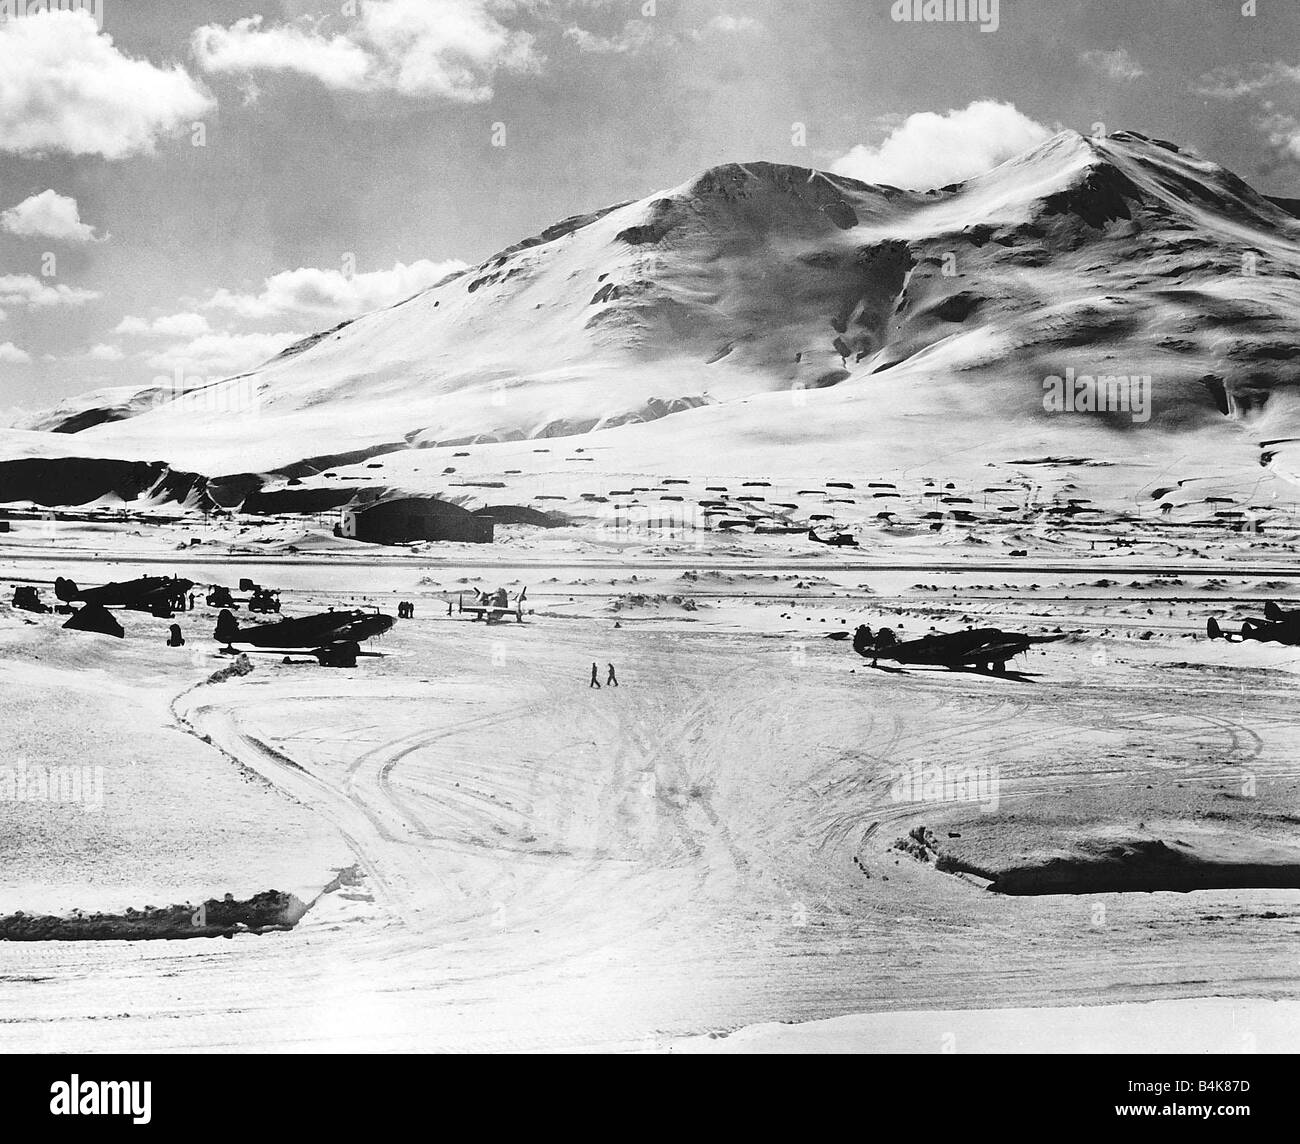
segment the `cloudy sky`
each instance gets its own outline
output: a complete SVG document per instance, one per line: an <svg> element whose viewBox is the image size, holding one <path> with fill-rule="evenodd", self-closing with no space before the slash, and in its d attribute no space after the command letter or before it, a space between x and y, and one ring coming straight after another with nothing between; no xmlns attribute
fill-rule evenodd
<svg viewBox="0 0 1300 1144"><path fill-rule="evenodd" d="M566 216L673 186L717 162L768 158L906 186L937 186L984 170L1058 129L1131 128L1199 150L1269 193L1300 197L1300 2L1270 0L1000 0L996 24L895 21L893 0L345 0L85 0L84 11L35 12L40 0L0 0L0 409L42 408L88 388L148 384L158 377L221 377L259 363L295 338L397 300Z"/></svg>

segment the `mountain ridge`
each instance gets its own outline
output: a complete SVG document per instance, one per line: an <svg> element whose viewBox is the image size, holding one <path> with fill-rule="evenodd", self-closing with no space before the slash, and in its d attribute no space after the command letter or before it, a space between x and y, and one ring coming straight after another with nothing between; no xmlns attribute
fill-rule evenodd
<svg viewBox="0 0 1300 1144"><path fill-rule="evenodd" d="M816 169L764 161L719 164L666 191L567 218L391 306L312 335L237 378L164 402L126 393L88 408L75 402L35 425L93 451L163 459L196 473L280 472L309 458L390 446L477 445L632 430L667 416L691 419L706 407L721 433L740 405L794 392L774 407L768 435L774 442L821 416L840 422L846 454L888 441L890 408L917 397L923 416L970 409L991 438L1020 425L1051 433L1064 426L1043 408L1042 379L1066 370L1151 376L1154 392L1150 438L1198 428L1277 441L1300 435L1296 382L1286 364L1300 327L1300 221L1226 169L1165 141L1122 130L1102 139L1064 132L974 179L923 192L875 185ZM1134 422L1105 412L1095 419L1120 449L1133 448ZM869 395L878 411L864 415L859 397Z"/></svg>

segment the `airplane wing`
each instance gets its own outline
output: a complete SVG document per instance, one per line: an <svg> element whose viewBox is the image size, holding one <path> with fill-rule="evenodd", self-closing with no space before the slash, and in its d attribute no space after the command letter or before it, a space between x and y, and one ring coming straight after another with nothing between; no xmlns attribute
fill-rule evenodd
<svg viewBox="0 0 1300 1144"><path fill-rule="evenodd" d="M894 660L901 663L929 664L947 666L977 666L990 663L1001 663L1023 653L1033 644L1063 639L1065 635L1035 636L1007 633L994 629L981 631L934 635L879 650L879 658ZM875 649L869 649L865 654L876 656Z"/></svg>
<svg viewBox="0 0 1300 1144"><path fill-rule="evenodd" d="M1064 638L1064 634L1047 636L1009 635L983 643L970 650L962 659L975 662L1003 662L1026 652L1030 646L1040 643L1054 642Z"/></svg>
<svg viewBox="0 0 1300 1144"><path fill-rule="evenodd" d="M961 661L971 663L1004 662L1026 652L1031 642L1025 638L1013 638L1002 641L987 643L972 649L961 657Z"/></svg>

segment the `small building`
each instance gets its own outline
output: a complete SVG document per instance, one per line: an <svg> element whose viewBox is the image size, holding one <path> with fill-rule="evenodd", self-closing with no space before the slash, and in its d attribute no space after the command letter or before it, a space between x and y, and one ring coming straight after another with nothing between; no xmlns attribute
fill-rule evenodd
<svg viewBox="0 0 1300 1144"><path fill-rule="evenodd" d="M494 521L492 517L473 512L463 507L431 497L409 497L382 500L343 509L339 532L341 536L372 543L395 544L417 541L454 541L476 543L491 543L494 537Z"/></svg>

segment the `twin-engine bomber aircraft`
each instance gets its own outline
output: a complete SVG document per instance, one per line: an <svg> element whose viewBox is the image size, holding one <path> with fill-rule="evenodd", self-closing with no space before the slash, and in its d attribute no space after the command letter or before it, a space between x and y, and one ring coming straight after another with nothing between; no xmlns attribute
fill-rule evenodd
<svg viewBox="0 0 1300 1144"><path fill-rule="evenodd" d="M979 629L957 633L932 635L899 643L891 629L883 628L873 636L870 627L858 626L854 635L853 648L860 655L871 660L874 668L880 658L903 664L934 665L956 670L966 668L1006 675L1006 661L1026 652L1032 644L1051 642L1062 639L1063 635L1035 636L1004 632L998 629Z"/></svg>
<svg viewBox="0 0 1300 1144"><path fill-rule="evenodd" d="M166 617L185 608L185 598L194 585L192 581L175 577L145 576L131 581L110 583L96 588L80 589L74 581L61 577L55 579L55 595L64 604L79 602L107 607L118 606Z"/></svg>
<svg viewBox="0 0 1300 1144"><path fill-rule="evenodd" d="M1270 600L1264 607L1265 621L1244 619L1239 636L1224 632L1214 618L1207 620L1207 634L1210 639L1224 639L1230 642L1243 642L1249 640L1264 642L1275 642L1290 646L1300 645L1300 611L1285 610Z"/></svg>
<svg viewBox="0 0 1300 1144"><path fill-rule="evenodd" d="M381 613L356 610L323 613L241 628L231 612L223 608L219 615L215 633L216 640L225 645L224 651L233 652L235 644L246 644L256 650L282 652L306 652L315 656L323 666L355 666L360 642L385 633L393 627L395 618Z"/></svg>

